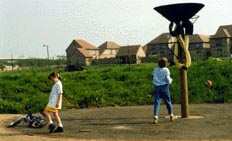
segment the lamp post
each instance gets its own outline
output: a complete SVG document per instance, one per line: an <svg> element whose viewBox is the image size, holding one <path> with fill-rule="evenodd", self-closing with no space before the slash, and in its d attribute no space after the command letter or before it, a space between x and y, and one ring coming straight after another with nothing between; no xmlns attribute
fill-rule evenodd
<svg viewBox="0 0 232 141"><path fill-rule="evenodd" d="M179 70L180 74L180 78L181 100L181 114L182 118L187 118L189 117L189 113L188 90L188 84L187 71L191 64L191 57L188 49L189 47L189 35L193 35L193 23L189 20L204 7L204 5L200 3L179 3L181 4L176 4L166 5L153 8L164 17L168 20L170 21L169 30L170 34L175 38L174 55L174 60Z"/></svg>
<svg viewBox="0 0 232 141"><path fill-rule="evenodd" d="M43 47L45 47L47 51L47 59L49 60L50 59L49 50L49 46L45 44L43 44Z"/></svg>

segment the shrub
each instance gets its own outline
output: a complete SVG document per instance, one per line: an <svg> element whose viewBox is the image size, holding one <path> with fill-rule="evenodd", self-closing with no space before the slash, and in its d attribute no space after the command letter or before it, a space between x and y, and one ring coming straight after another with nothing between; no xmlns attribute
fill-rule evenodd
<svg viewBox="0 0 232 141"><path fill-rule="evenodd" d="M61 72L63 78L64 92L65 99L70 103L76 106L84 107L93 106L101 107L102 106L113 106L117 105L121 106L132 105L139 105L152 104L152 97L153 87L151 81L151 73L155 65L151 63L147 64L133 65L99 65L87 67L84 71L74 72ZM16 72L8 72L0 73L0 112L5 113L20 113L24 112L24 106L28 104L32 104L34 112L37 112L47 104L47 101L51 87L50 82L46 79L51 70L47 69L33 69L31 70L24 70ZM231 60L221 60L209 59L211 60L195 62L188 71L189 89L189 97L190 103L217 102L232 102L232 88L230 87L232 84L232 73L229 72L232 70ZM174 66L170 68L172 76L174 80L171 86L171 91L174 103L180 103L179 78L179 72ZM212 89L208 89L205 85L206 80L213 80L213 85Z"/></svg>

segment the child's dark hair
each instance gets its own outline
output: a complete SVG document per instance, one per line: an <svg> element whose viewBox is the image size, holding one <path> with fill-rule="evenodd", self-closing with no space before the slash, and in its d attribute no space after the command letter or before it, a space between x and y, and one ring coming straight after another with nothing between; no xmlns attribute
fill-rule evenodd
<svg viewBox="0 0 232 141"><path fill-rule="evenodd" d="M160 58L158 62L158 66L161 68L167 67L168 63L168 62L167 58L163 57L161 58Z"/></svg>
<svg viewBox="0 0 232 141"><path fill-rule="evenodd" d="M56 77L60 80L62 80L62 79L59 73L55 72L53 72L49 74L48 78L50 81L52 77Z"/></svg>

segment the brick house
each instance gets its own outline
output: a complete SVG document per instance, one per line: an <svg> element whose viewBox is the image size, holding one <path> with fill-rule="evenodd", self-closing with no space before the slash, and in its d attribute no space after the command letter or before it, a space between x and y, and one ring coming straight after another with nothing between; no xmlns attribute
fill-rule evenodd
<svg viewBox="0 0 232 141"><path fill-rule="evenodd" d="M76 66L74 67L83 66L87 66L92 64L93 63L102 63L106 64L111 63L140 63L142 62L146 55L141 45L121 46L120 46L116 43L112 41L107 41L102 44L98 47L97 47L86 41L81 39L77 39L72 41L72 42L66 50L67 60L67 65L70 66Z"/></svg>
<svg viewBox="0 0 232 141"><path fill-rule="evenodd" d="M117 57L120 61L120 63L127 64L139 64L143 62L143 60L146 56L146 55L142 46L140 45L130 45L128 46L121 46L118 51L117 56Z"/></svg>
<svg viewBox="0 0 232 141"><path fill-rule="evenodd" d="M195 35L190 36L190 41L189 48L191 55L191 56L193 60L206 59L211 56L210 51L210 43L209 36L207 35L197 34L193 34Z"/></svg>
<svg viewBox="0 0 232 141"><path fill-rule="evenodd" d="M219 27L215 34L210 37L211 51L211 55L214 57L231 57L232 49L232 25L224 25Z"/></svg>
<svg viewBox="0 0 232 141"><path fill-rule="evenodd" d="M146 55L149 56L155 55L159 57L168 57L170 54L169 47L173 46L171 38L171 35L168 33L165 33L161 34L157 37L145 45L145 47Z"/></svg>
<svg viewBox="0 0 232 141"><path fill-rule="evenodd" d="M99 59L115 58L117 54L120 47L118 44L112 41L107 41L105 42L98 47L99 53Z"/></svg>
<svg viewBox="0 0 232 141"><path fill-rule="evenodd" d="M93 45L84 40L80 39L75 39L77 40L73 40L72 42L66 50L67 57L67 61L68 65L73 66L77 66L90 65L93 59L97 59L99 55L99 52L97 48Z"/></svg>
<svg viewBox="0 0 232 141"><path fill-rule="evenodd" d="M151 41L145 45L145 49L147 56L151 56L155 55L158 57L166 57L170 60L174 59L173 58L173 52L168 48L172 48L173 47L175 42L174 43L173 39L169 33L163 33L156 38ZM193 59L201 59L207 56L208 56L209 52L210 45L209 40L209 36L203 35L195 34L191 36L190 37L190 43L189 48Z"/></svg>

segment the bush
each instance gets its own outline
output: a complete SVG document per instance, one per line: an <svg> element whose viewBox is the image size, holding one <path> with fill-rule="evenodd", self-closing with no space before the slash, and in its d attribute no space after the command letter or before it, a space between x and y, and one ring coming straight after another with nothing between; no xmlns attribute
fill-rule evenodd
<svg viewBox="0 0 232 141"><path fill-rule="evenodd" d="M152 97L153 87L151 81L151 73L155 65L151 63L150 64L130 65L99 65L87 67L85 70L77 72L68 72L60 71L63 78L64 92L65 99L71 104L82 107L88 107L95 106L99 107L104 106L113 106L117 105L121 106L132 105L139 105L152 104ZM34 70L26 70L15 72L8 72L0 73L0 112L5 113L20 113L24 112L24 106L28 104L32 104L34 112L37 112L47 104L47 101L51 87L51 83L47 80L47 76L51 70L42 69L44 70L32 69ZM232 102L232 88L230 87L232 83L232 73L229 72L232 70L231 60L219 60L212 59L205 61L195 62L188 71L189 87L189 97L190 103L217 102ZM174 103L180 103L179 78L179 72L173 65L170 69L174 81L171 87L171 91ZM213 85L212 89L208 89L205 85L206 80L213 80Z"/></svg>

